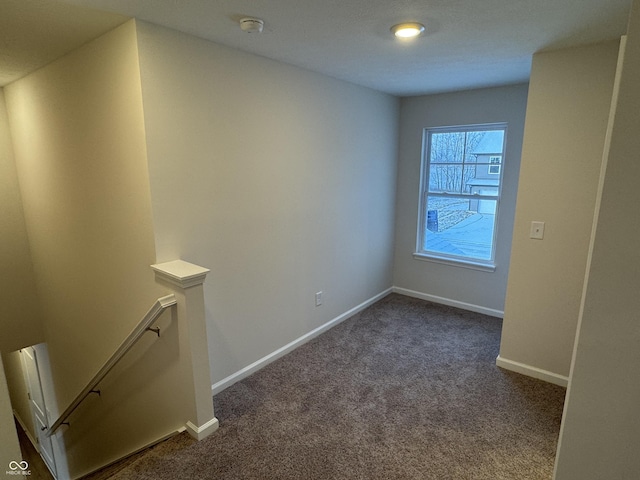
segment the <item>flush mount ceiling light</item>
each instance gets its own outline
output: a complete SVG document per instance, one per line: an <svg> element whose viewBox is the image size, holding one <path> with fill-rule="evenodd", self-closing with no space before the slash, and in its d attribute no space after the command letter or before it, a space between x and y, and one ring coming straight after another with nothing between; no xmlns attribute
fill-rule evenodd
<svg viewBox="0 0 640 480"><path fill-rule="evenodd" d="M239 23L242 30L248 33L261 33L263 30L264 24L263 20L257 18L253 18L247 17L249 18L244 18L240 19Z"/></svg>
<svg viewBox="0 0 640 480"><path fill-rule="evenodd" d="M390 29L396 37L403 39L407 39L414 38L420 35L424 32L425 28L423 24L415 22L411 22L409 23L404 23L395 25Z"/></svg>

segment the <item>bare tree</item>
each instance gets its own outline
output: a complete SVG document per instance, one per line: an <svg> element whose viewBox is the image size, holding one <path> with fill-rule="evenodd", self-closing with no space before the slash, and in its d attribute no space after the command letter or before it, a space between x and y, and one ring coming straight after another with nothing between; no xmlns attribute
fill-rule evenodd
<svg viewBox="0 0 640 480"><path fill-rule="evenodd" d="M457 132L435 133L430 136L430 171L429 186L431 191L438 191L456 193L464 193L468 181L475 177L475 150L484 137L486 132L481 131Z"/></svg>

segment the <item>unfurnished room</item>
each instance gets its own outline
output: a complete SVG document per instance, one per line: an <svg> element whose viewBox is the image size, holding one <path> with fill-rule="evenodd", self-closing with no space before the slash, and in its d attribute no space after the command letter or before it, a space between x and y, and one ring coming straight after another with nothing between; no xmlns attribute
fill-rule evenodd
<svg viewBox="0 0 640 480"><path fill-rule="evenodd" d="M288 1L0 0L0 293L0 475L48 479L217 479L623 480L640 478L640 383L640 260L637 251L640 162L640 3L632 0L526 0Z"/></svg>

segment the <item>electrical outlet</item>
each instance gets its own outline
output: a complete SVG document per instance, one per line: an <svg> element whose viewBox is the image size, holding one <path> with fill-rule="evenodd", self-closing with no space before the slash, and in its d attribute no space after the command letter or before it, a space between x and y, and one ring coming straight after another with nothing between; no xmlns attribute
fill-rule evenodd
<svg viewBox="0 0 640 480"><path fill-rule="evenodd" d="M542 240L544 236L544 233L545 223L540 221L532 221L531 223L530 236L531 239L538 239Z"/></svg>
<svg viewBox="0 0 640 480"><path fill-rule="evenodd" d="M315 294L315 303L316 307L322 305L323 299L323 293L324 292L320 291Z"/></svg>

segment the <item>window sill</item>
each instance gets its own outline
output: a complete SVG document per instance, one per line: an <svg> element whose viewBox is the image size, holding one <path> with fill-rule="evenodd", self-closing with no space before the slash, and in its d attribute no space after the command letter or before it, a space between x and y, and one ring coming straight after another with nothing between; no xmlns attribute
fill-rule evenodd
<svg viewBox="0 0 640 480"><path fill-rule="evenodd" d="M415 252L413 255L414 259L424 261L465 268L487 272L495 272L496 268L495 264L490 264L472 261L472 260L448 258L449 257L442 257L435 255Z"/></svg>

